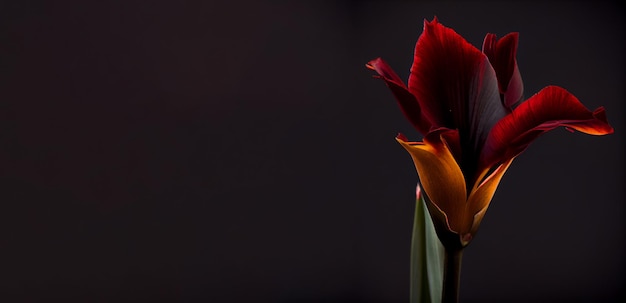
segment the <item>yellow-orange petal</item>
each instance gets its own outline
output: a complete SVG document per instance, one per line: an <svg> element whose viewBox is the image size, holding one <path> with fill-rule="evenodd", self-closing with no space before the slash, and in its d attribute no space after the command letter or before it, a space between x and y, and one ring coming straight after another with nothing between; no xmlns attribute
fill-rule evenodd
<svg viewBox="0 0 626 303"><path fill-rule="evenodd" d="M468 216L471 220L466 228L463 232L463 236L467 233L473 236L476 232L482 220L500 182L504 174L514 159L513 157L502 164L478 186L471 192L468 201Z"/></svg>
<svg viewBox="0 0 626 303"><path fill-rule="evenodd" d="M466 190L465 179L459 166L452 155L440 133L430 133L424 140L424 142L412 143L407 142L400 136L395 139L409 152L413 160L425 192L432 202L444 213L447 218L449 227L451 231L458 232L463 222L466 211Z"/></svg>

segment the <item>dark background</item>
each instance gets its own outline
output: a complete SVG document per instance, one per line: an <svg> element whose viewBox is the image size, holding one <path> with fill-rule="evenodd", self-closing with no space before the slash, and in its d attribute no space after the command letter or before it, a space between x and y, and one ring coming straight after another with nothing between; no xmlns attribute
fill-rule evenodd
<svg viewBox="0 0 626 303"><path fill-rule="evenodd" d="M0 5L0 302L408 302L409 252L416 174L409 156L393 138L399 131L416 140L419 136L404 119L387 87L363 66L369 60L381 55L406 80L415 43L422 30L423 19L435 16L479 47L486 32L520 32L518 59L527 98L550 83L566 87L591 109L604 105L616 134L600 138L558 129L544 135L513 163L500 185L478 235L465 252L461 296L462 302L560 301L615 302L624 297L624 10L615 2L527 2L256 1L12 1Z"/></svg>

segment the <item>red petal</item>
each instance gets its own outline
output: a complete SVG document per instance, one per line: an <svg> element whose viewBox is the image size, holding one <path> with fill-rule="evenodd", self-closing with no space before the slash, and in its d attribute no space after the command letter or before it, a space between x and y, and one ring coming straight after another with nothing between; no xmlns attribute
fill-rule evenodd
<svg viewBox="0 0 626 303"><path fill-rule="evenodd" d="M409 91L415 95L424 113L431 121L434 128L445 127L452 129L456 128L454 116L463 114L468 96L472 79L475 77L477 68L484 56L480 51L466 41L452 29L444 26L435 19L431 22L424 20L424 29L416 44L413 63L408 83Z"/></svg>
<svg viewBox="0 0 626 303"><path fill-rule="evenodd" d="M516 103L522 98L523 90L523 85L516 60L516 54L518 42L518 33L514 32L506 35L498 40L495 34L487 34L484 40L483 47L483 52L488 57L491 64L495 70L497 75L500 93L504 96L504 104L509 108Z"/></svg>
<svg viewBox="0 0 626 303"><path fill-rule="evenodd" d="M496 163L505 161L521 153L533 140L546 131L562 126L592 135L603 135L612 133L613 129L607 122L604 107L597 108L594 112L589 111L577 98L564 89L556 86L548 86L517 107L512 112L497 123L490 132L481 156L481 167L489 167Z"/></svg>
<svg viewBox="0 0 626 303"><path fill-rule="evenodd" d="M409 79L409 90L418 99L423 115L428 117L432 123L432 129L443 127L451 129L459 129L464 153L463 158L471 162L477 162L473 157L473 150L480 149L489 131L496 122L505 116L507 112L500 101L496 75L487 58L482 52L469 43L453 30L441 25L436 19L431 22L425 21L424 26L424 31L418 40L415 50L414 61Z"/></svg>
<svg viewBox="0 0 626 303"><path fill-rule="evenodd" d="M407 118L414 126L414 127L424 135L426 135L430 128L431 124L427 118L422 115L422 111L416 97L411 94L403 82L399 77L383 59L379 58L370 61L366 66L370 69L376 71L390 89L398 102L402 111Z"/></svg>

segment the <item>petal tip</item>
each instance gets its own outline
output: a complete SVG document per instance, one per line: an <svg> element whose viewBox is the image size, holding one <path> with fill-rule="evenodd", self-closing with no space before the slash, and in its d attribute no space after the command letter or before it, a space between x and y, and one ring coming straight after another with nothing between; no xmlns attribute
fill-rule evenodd
<svg viewBox="0 0 626 303"><path fill-rule="evenodd" d="M396 140L399 141L406 142L408 141L407 137L403 134L402 133L398 133L396 137Z"/></svg>
<svg viewBox="0 0 626 303"><path fill-rule="evenodd" d="M602 114L599 119L594 112L594 117L602 122L602 126L598 128L599 133L595 134L598 135L606 135L613 134L614 132L614 128L610 125L606 119L606 116L604 112L602 112Z"/></svg>
<svg viewBox="0 0 626 303"><path fill-rule="evenodd" d="M367 62L365 66L370 69L375 70L376 66L382 61L382 58L378 57L376 58L371 60Z"/></svg>
<svg viewBox="0 0 626 303"><path fill-rule="evenodd" d="M433 21L428 21L428 19L424 18L424 31L425 31L430 28L437 25L440 25L439 21L437 17L438 16L434 16L432 20Z"/></svg>
<svg viewBox="0 0 626 303"><path fill-rule="evenodd" d="M495 44L497 40L497 38L496 34L491 33L487 33L483 41L482 52L489 56L493 53L495 48Z"/></svg>
<svg viewBox="0 0 626 303"><path fill-rule="evenodd" d="M592 114L594 118L598 120L603 123L605 127L601 130L605 133L602 134L610 134L614 133L614 129L608 122L605 109L603 106L601 106L594 110Z"/></svg>

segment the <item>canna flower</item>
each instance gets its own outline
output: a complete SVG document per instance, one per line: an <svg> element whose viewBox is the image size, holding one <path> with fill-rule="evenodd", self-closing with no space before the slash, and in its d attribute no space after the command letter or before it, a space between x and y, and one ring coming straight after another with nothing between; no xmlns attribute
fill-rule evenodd
<svg viewBox="0 0 626 303"><path fill-rule="evenodd" d="M481 51L474 47L452 29L444 26L436 18L431 21L424 20L424 29L416 44L414 58L407 86L389 66L380 58L370 61L366 66L375 71L391 90L404 114L415 128L424 136L422 142L412 142L400 133L396 139L411 155L418 173L420 181L427 196L427 206L439 238L446 249L459 249L468 245L476 232L503 175L515 157L525 150L533 140L545 132L561 126L592 135L603 135L613 133L613 128L608 124L603 106L591 112L574 96L564 89L556 86L548 86L523 102L523 85L516 59L518 33L510 33L499 39L493 34L487 34Z"/></svg>

